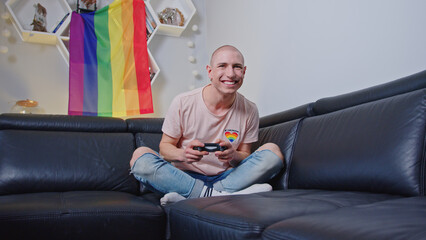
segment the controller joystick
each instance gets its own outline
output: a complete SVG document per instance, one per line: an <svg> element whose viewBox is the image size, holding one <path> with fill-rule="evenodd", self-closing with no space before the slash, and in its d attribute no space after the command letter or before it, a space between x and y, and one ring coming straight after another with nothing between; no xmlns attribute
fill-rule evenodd
<svg viewBox="0 0 426 240"><path fill-rule="evenodd" d="M197 147L199 146L193 147L194 150L203 151L212 152L219 151L223 151L227 149L227 147L223 146L221 146L217 143L207 143L203 144L206 146L202 147Z"/></svg>

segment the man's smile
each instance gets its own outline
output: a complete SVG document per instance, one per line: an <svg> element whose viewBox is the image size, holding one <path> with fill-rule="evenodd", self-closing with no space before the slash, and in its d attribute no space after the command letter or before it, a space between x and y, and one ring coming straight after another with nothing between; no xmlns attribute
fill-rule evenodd
<svg viewBox="0 0 426 240"><path fill-rule="evenodd" d="M238 81L228 80L222 80L221 82L227 85L234 85L238 83Z"/></svg>

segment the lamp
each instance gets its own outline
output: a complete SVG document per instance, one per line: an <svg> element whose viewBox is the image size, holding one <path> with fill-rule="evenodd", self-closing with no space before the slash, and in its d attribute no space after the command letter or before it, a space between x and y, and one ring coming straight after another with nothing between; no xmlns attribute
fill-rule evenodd
<svg viewBox="0 0 426 240"><path fill-rule="evenodd" d="M39 102L27 99L26 100L22 100L16 101L15 105L10 109L11 113L32 114L40 114L44 112L43 109L38 106L38 103Z"/></svg>

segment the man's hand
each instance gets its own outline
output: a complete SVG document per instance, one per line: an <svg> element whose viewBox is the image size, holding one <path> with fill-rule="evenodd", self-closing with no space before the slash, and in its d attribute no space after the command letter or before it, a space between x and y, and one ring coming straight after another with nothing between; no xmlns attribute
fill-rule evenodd
<svg viewBox="0 0 426 240"><path fill-rule="evenodd" d="M209 153L205 151L194 150L193 147L203 147L204 143L200 142L199 140L195 140L191 141L187 147L183 149L177 147L180 139L171 137L164 133L160 142L160 153L164 159L170 162L185 162L190 163L200 161L203 156Z"/></svg>
<svg viewBox="0 0 426 240"><path fill-rule="evenodd" d="M251 154L251 144L249 143L241 143L237 150L235 149L232 144L228 141L220 140L222 139L218 139L214 142L219 144L221 146L225 146L228 148L224 151L217 151L216 150L215 155L219 160L223 162L227 162L233 167L235 167L239 165L239 163Z"/></svg>
<svg viewBox="0 0 426 240"><path fill-rule="evenodd" d="M184 159L186 159L186 162L191 163L200 161L204 155L208 155L209 153L206 151L201 151L192 149L195 147L204 147L204 143L203 143L198 140L192 140L185 149L183 153L184 155Z"/></svg>
<svg viewBox="0 0 426 240"><path fill-rule="evenodd" d="M232 145L229 141L225 141L220 139L216 139L214 143L219 143L219 145L223 147L225 146L227 149L223 151L217 151L216 150L215 155L220 161L225 162L229 162L233 160L234 159L237 152L236 149L234 149Z"/></svg>

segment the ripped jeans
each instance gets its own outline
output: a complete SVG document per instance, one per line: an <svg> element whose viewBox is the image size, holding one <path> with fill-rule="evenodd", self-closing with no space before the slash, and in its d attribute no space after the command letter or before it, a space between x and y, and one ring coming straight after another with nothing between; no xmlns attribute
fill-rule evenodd
<svg viewBox="0 0 426 240"><path fill-rule="evenodd" d="M276 154L269 150L260 150L253 153L245 159L236 167L230 169L216 176L206 176L196 173L183 171L177 168L157 155L152 153L145 153L135 161L131 171L135 178L152 191L164 194L171 192L176 192L187 198L194 198L199 197L205 184L212 186L215 190L220 191L233 192L241 190L257 183L264 183L268 181L278 174L284 166L283 162Z"/></svg>

